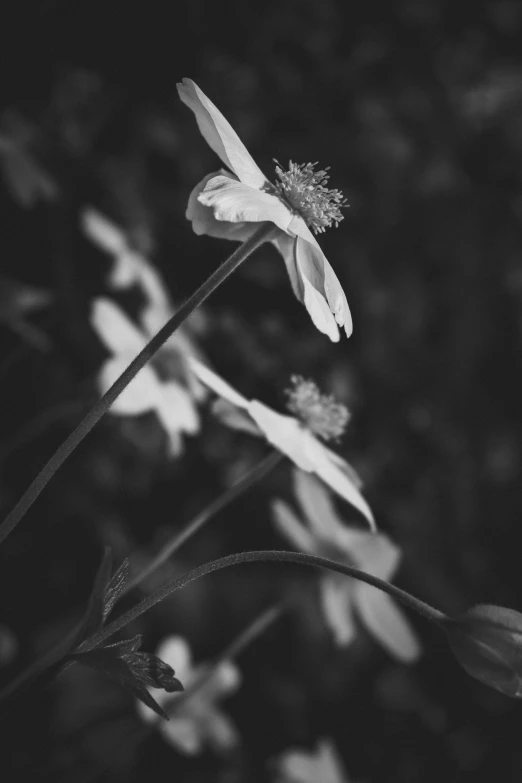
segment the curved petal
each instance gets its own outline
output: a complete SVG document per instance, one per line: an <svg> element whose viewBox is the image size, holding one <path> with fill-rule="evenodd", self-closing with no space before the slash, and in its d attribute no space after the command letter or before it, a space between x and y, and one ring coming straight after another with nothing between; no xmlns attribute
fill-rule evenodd
<svg viewBox="0 0 522 783"><path fill-rule="evenodd" d="M125 355L130 361L144 348L147 342L146 338L127 316L123 310L110 300L105 298L98 298L93 301L90 320L92 325L107 349L116 355Z"/></svg>
<svg viewBox="0 0 522 783"><path fill-rule="evenodd" d="M110 413L126 416L140 415L156 409L161 399L161 392L159 380L151 368L145 365L117 398L110 408ZM108 390L122 373L129 365L129 359L117 357L106 361L100 370L99 379L99 385L103 394Z"/></svg>
<svg viewBox="0 0 522 783"><path fill-rule="evenodd" d="M315 554L318 550L314 538L287 504L279 500L275 500L272 504L273 519L276 527L281 534L299 551Z"/></svg>
<svg viewBox="0 0 522 783"><path fill-rule="evenodd" d="M176 635L172 635L165 638L158 647L156 651L156 655L173 668L177 677L181 680L183 685L187 687L187 679L192 669L192 658L189 645L183 637Z"/></svg>
<svg viewBox="0 0 522 783"><path fill-rule="evenodd" d="M213 210L214 217L219 221L238 223L252 222L256 223L267 221L273 223L285 233L292 219L292 214L281 200L270 193L249 186L227 176L219 175L209 180L198 196L198 201Z"/></svg>
<svg viewBox="0 0 522 783"><path fill-rule="evenodd" d="M354 584L347 578L339 579L335 577L327 576L320 581L321 596L321 602L326 622L332 633L335 641L340 646L348 646L355 638L357 633L353 617Z"/></svg>
<svg viewBox="0 0 522 783"><path fill-rule="evenodd" d="M406 663L411 663L419 657L421 650L419 643L405 616L388 595L369 585L360 582L357 586L356 606L361 619L369 631L380 644L393 656Z"/></svg>
<svg viewBox="0 0 522 783"><path fill-rule="evenodd" d="M117 226L96 210L90 208L86 208L81 215L81 224L85 235L102 249L107 252L113 255L117 255L124 252L127 247L126 239L124 234Z"/></svg>
<svg viewBox="0 0 522 783"><path fill-rule="evenodd" d="M209 145L220 158L238 177L245 184L255 188L261 188L267 180L231 126L214 104L191 79L184 78L177 88L181 99L194 113L201 133Z"/></svg>
<svg viewBox="0 0 522 783"><path fill-rule="evenodd" d="M320 332L327 335L331 340L335 342L339 341L339 331L334 318L323 295L313 286L305 276L302 276L302 280L304 289L304 304L311 318L313 323Z"/></svg>
<svg viewBox="0 0 522 783"><path fill-rule="evenodd" d="M264 434L267 440L280 451L287 456L299 467L303 470L310 471L315 469L315 464L305 451L304 443L307 433L295 418L279 414L255 399L248 403L248 412Z"/></svg>
<svg viewBox="0 0 522 783"><path fill-rule="evenodd" d="M226 382L206 366L190 355L188 358L189 365L198 379L219 396L230 402L238 407L248 410L249 406L248 400L241 395Z"/></svg>
<svg viewBox="0 0 522 783"><path fill-rule="evenodd" d="M296 243L296 238L285 233L279 235L272 240L273 243L283 258L286 266L294 294L299 301L304 303L304 287L301 278L297 270L295 253Z"/></svg>
<svg viewBox="0 0 522 783"><path fill-rule="evenodd" d="M353 330L351 315L344 292L333 270L315 240L313 244L299 235L296 244L296 259L297 269L302 278L305 291L305 304L308 308L306 293L311 289L316 292L316 297L311 298L311 302L320 297L335 323L344 327L346 333L349 337ZM320 330L322 328L316 324Z"/></svg>
<svg viewBox="0 0 522 783"><path fill-rule="evenodd" d="M310 473L294 469L294 491L311 529L316 536L322 539L336 541L339 528L344 528L338 516L330 496L323 483Z"/></svg>
<svg viewBox="0 0 522 783"><path fill-rule="evenodd" d="M330 458L329 451L310 433L304 430L302 445L308 459L313 466L312 470L329 486L363 514L369 523L372 529L376 529L374 518L371 510L366 501L361 494L357 486L346 472L340 469L337 463Z"/></svg>
<svg viewBox="0 0 522 783"><path fill-rule="evenodd" d="M198 197L209 181L219 175L227 176L234 181L238 181L231 175L222 170L218 172L207 175L192 191L189 197L186 213L187 219L191 221L194 232L198 235L207 235L216 238L242 242L249 238L258 227L255 223L229 223L215 219L213 209L200 203Z"/></svg>

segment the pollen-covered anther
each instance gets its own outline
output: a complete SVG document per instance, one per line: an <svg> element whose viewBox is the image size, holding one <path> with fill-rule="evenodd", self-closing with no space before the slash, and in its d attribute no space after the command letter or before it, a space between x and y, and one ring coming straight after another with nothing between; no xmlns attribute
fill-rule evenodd
<svg viewBox="0 0 522 783"><path fill-rule="evenodd" d="M336 402L333 396L322 394L317 386L313 381L306 379L301 376L295 375L291 377L292 388L286 390L289 411L302 421L305 426L315 435L326 441L334 441L339 439L344 433L350 417L349 411L343 404Z"/></svg>
<svg viewBox="0 0 522 783"><path fill-rule="evenodd" d="M285 200L293 210L301 216L314 233L324 232L326 228L333 225L337 226L343 218L341 209L348 206L341 190L326 188L329 179L328 166L323 170L314 171L317 162L313 163L299 164L290 161L288 170L284 171L276 159L276 174L280 181L275 184L275 189L279 196Z"/></svg>

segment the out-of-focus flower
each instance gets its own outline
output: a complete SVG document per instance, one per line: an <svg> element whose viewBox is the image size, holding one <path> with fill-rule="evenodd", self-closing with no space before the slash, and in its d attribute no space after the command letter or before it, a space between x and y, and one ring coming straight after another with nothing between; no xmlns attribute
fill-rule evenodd
<svg viewBox="0 0 522 783"><path fill-rule="evenodd" d="M239 737L236 729L226 714L215 703L235 691L240 686L240 673L236 666L230 661L219 663L212 672L206 665L192 666L190 648L186 641L178 636L172 636L165 639L157 650L157 656L174 668L185 688L185 694L168 694L163 691L153 694L170 719L167 724L160 724L155 714L140 702L136 705L141 716L147 723L159 725L166 740L183 754L191 756L199 754L207 745L217 752L227 752L237 745Z"/></svg>
<svg viewBox="0 0 522 783"><path fill-rule="evenodd" d="M512 609L491 605L477 605L457 617L446 620L443 625L448 635L450 647L460 663L469 674L483 683L509 696L518 698L522 698L522 614Z"/></svg>
<svg viewBox="0 0 522 783"><path fill-rule="evenodd" d="M294 389L289 393L291 408L300 418L280 414L257 400L248 400L207 367L191 357L189 361L196 377L224 400L225 404L216 409L223 421L230 426L263 437L304 471L316 474L337 493L361 512L374 529L375 523L371 510L360 492L361 481L351 466L342 458L319 441L317 436L327 439L337 439L348 421L348 412L329 397L319 393L314 383L297 378Z"/></svg>
<svg viewBox="0 0 522 783"><path fill-rule="evenodd" d="M316 752L309 752L301 750L290 750L284 753L277 761L277 783L348 783L348 777L344 770L338 754L332 742L324 739L319 742Z"/></svg>
<svg viewBox="0 0 522 783"><path fill-rule="evenodd" d="M166 343L152 359L137 375L116 400L110 409L113 414L124 416L133 416L152 411L156 413L169 438L169 451L171 456L179 455L182 448L182 433L193 434L199 431L199 418L193 397L194 384L185 354L171 343ZM100 369L99 384L101 391L105 393L147 343L154 333L137 327L114 302L105 298L99 298L94 301L91 313L91 322L98 335L111 354Z"/></svg>
<svg viewBox="0 0 522 783"><path fill-rule="evenodd" d="M297 470L294 476L294 488L305 522L301 520L285 502L278 500L273 503L274 518L278 529L298 550L338 560L387 581L396 571L400 558L400 550L384 534L374 534L347 527L338 517L328 492L315 478ZM355 613L371 634L390 654L403 661L410 662L416 659L420 652L419 645L406 619L387 594L366 583L335 574L329 574L321 579L321 600L325 618L338 645L347 645L352 642L356 634L354 619Z"/></svg>
<svg viewBox="0 0 522 783"><path fill-rule="evenodd" d="M9 188L13 197L22 207L31 208L40 200L49 201L56 199L59 193L57 185L49 174L43 168L37 160L31 149L34 144L36 129L24 118L14 113L3 114L0 132L0 163L5 183Z"/></svg>
<svg viewBox="0 0 522 783"><path fill-rule="evenodd" d="M238 241L247 239L263 221L274 223L276 235L273 241L284 258L295 295L306 307L315 326L335 341L339 340L339 326L343 327L349 337L352 331L352 320L345 294L334 272L313 235L342 220L341 208L345 205L341 192L325 187L329 178L326 170L314 171L315 164L297 164L290 162L288 172L277 165L276 174L279 180L275 185L268 181L223 115L191 79L184 79L178 88L181 99L195 114L200 131L209 145L231 171L221 170L206 176L191 193L186 214L196 233Z"/></svg>

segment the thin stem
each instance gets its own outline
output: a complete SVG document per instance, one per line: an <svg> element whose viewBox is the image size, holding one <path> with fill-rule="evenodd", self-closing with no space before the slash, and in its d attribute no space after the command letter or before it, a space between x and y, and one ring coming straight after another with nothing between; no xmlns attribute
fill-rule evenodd
<svg viewBox="0 0 522 783"><path fill-rule="evenodd" d="M124 595L147 578L154 572L192 536L212 518L245 492L254 484L262 479L276 466L282 461L283 455L278 452L272 452L242 477L231 487L197 514L180 532L167 542L160 551L143 570L127 583L121 595Z"/></svg>
<svg viewBox="0 0 522 783"><path fill-rule="evenodd" d="M77 652L86 652L96 647L156 604L163 600L175 591L182 588L191 582L215 571L245 563L262 562L294 563L300 565L314 566L357 579L384 591L427 619L439 624L447 620L446 615L394 585L356 568L321 557L308 554L274 550L245 552L229 555L210 562L191 570L184 575L171 581L144 599L137 605L95 633L80 645Z"/></svg>
<svg viewBox="0 0 522 783"><path fill-rule="evenodd" d="M258 247L267 240L273 229L272 223L263 223L200 287L180 308L135 358L109 389L91 409L77 427L61 445L35 478L19 501L5 519L0 528L0 545L14 529L35 501L56 472L107 411L121 393L143 367L195 309L204 302L211 293Z"/></svg>

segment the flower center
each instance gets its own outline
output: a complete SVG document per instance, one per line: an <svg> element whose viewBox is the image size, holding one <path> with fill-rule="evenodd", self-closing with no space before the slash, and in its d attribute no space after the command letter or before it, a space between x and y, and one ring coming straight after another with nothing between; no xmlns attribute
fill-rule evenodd
<svg viewBox="0 0 522 783"><path fill-rule="evenodd" d="M301 376L295 375L291 377L292 388L286 390L288 401L287 406L290 412L300 419L312 433L325 441L338 440L344 433L348 422L350 418L350 414L346 406L335 401L334 396L321 394L318 387L313 381L306 379Z"/></svg>
<svg viewBox="0 0 522 783"><path fill-rule="evenodd" d="M275 190L293 210L302 216L308 226L316 233L320 233L333 224L337 227L338 223L344 218L340 210L348 205L341 191L325 187L329 179L328 166L323 170L313 171L317 163L296 164L290 160L288 172L283 170L276 159L276 174L280 181L275 184Z"/></svg>

